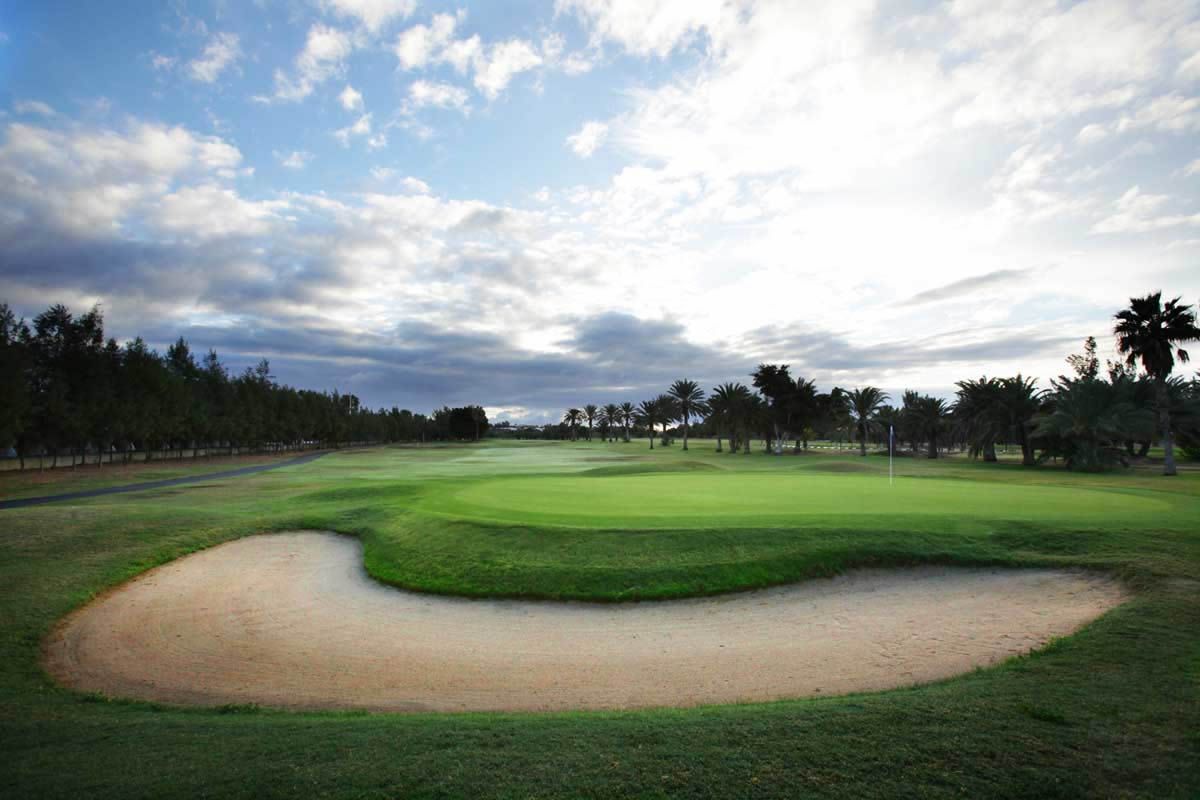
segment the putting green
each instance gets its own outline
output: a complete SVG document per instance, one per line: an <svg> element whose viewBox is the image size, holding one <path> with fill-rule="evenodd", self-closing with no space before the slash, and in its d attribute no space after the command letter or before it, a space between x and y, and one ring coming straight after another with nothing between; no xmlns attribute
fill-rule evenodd
<svg viewBox="0 0 1200 800"><path fill-rule="evenodd" d="M1171 502L1143 494L1058 486L1040 486L924 478L900 478L891 486L884 475L678 473L614 476L521 477L489 480L433 490L418 503L420 510L478 521L543 524L585 527L634 528L849 524L905 518L905 528L926 519L942 528L949 519L977 524L985 521L1090 522L1101 520L1117 524L1170 515Z"/></svg>

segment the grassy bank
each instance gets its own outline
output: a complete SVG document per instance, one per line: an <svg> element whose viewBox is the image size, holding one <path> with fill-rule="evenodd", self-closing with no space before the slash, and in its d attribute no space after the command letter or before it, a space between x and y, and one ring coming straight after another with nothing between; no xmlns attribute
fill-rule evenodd
<svg viewBox="0 0 1200 800"><path fill-rule="evenodd" d="M887 462L880 458L717 456L701 443L688 453L599 444L410 449L333 455L312 464L240 480L9 512L0 518L0 785L13 796L198 796L486 797L615 796L730 797L1195 796L1200 787L1200 485L1196 476L1083 475L959 461L899 463L897 487L915 486L903 508L883 507ZM94 594L156 564L240 535L296 527L331 529L362 536L373 575L402 585L451 593L623 599L716 592L794 580L859 564L924 562L1075 566L1119 572L1138 590L1134 600L1045 652L936 685L882 694L706 709L584 714L408 716L168 709L78 696L48 684L38 666L38 643L59 617Z"/></svg>

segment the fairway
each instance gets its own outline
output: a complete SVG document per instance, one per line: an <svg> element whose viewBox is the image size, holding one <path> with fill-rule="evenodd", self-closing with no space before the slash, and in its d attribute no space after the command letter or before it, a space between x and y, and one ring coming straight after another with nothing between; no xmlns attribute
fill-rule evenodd
<svg viewBox="0 0 1200 800"><path fill-rule="evenodd" d="M1157 498L1073 487L1025 486L927 478L902 478L890 486L886 474L842 475L807 472L768 475L703 471L622 476L545 477L505 479L479 482L447 492L435 492L417 508L459 517L506 523L536 522L545 524L591 527L707 527L759 525L814 525L832 521L839 526L861 524L861 517L871 517L907 526L920 526L948 521L1046 521L1134 523L1146 516L1170 513L1171 503Z"/></svg>
<svg viewBox="0 0 1200 800"><path fill-rule="evenodd" d="M0 560L0 753L17 796L429 796L637 796L662 783L662 796L737 797L755 774L760 796L1037 796L1053 783L1059 795L1190 797L1200 785L1194 738L1200 706L1195 654L1200 646L1200 474L1163 479L1133 472L1094 476L951 459L898 461L895 485L889 487L886 460L852 456L734 457L696 440L688 453L619 443L398 447L342 452L257 475L1 511ZM299 539L255 535L301 530L336 532Z"/></svg>

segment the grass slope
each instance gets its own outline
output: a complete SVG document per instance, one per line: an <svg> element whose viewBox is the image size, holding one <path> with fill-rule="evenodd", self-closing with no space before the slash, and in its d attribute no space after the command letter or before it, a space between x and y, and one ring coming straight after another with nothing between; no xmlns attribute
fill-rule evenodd
<svg viewBox="0 0 1200 800"><path fill-rule="evenodd" d="M1195 476L1080 475L960 462L903 461L897 487L908 481L921 496L904 509L883 508L886 462L852 457L717 456L697 442L689 454L634 445L513 445L339 454L298 468L220 484L0 513L0 788L9 796L220 796L459 797L1194 797L1200 792L1200 484ZM872 562L1055 564L1119 571L1138 589L1136 599L1047 651L927 688L789 703L616 714L369 716L363 714L290 714L237 708L214 712L111 702L53 688L37 667L39 643L56 618L119 581L183 553L262 530L330 528L365 538L369 570L399 584L445 592L615 599L662 597L754 587ZM667 507L696 485L693 500L726 510L641 516L648 528L613 523L656 500ZM460 518L476 507L505 523ZM787 505L784 510L757 510L752 497ZM528 516L549 510L557 524Z"/></svg>

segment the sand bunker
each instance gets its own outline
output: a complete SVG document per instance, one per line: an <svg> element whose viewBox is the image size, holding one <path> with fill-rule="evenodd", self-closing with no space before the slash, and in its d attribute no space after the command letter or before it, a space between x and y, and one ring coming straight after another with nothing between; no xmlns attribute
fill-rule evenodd
<svg viewBox="0 0 1200 800"><path fill-rule="evenodd" d="M404 592L377 584L364 573L358 541L329 534L302 532L245 538L187 557L149 572L68 617L47 642L45 666L61 683L77 689L178 704L254 703L287 708L357 708L394 711L529 710L679 706L832 694L897 687L951 676L1036 648L1056 636L1068 634L1124 599L1120 585L1104 578L1062 571L929 568L858 571L836 579L708 599L617 605L456 599Z"/></svg>

